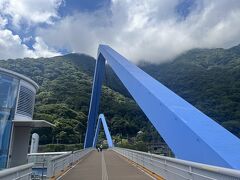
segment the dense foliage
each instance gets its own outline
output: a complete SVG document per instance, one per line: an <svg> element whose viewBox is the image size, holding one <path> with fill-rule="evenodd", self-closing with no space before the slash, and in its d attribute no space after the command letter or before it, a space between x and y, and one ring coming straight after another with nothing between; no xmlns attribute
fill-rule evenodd
<svg viewBox="0 0 240 180"><path fill-rule="evenodd" d="M176 93L222 125L240 138L240 45L226 50L224 49L195 49L187 52L176 58L174 61L158 65L141 64L141 67L148 73L157 79Z"/></svg>
<svg viewBox="0 0 240 180"><path fill-rule="evenodd" d="M36 130L40 135L41 144L57 143L68 144L83 144L86 125L95 61L93 58L86 55L72 54L50 58L29 59L31 58L2 61L0 61L0 66L16 71L29 77L36 81L40 86L37 96L34 118L47 120L53 123L56 127L52 129L40 129ZM221 124L240 138L240 45L227 50L223 49L194 49L183 54L172 61L157 65L153 64L141 63L140 67L168 87L192 104ZM144 149L145 142L159 141L160 137L148 121L145 116L130 96L109 67L107 67L105 80L102 95L100 111L105 113L112 134L117 142L123 145L129 146L129 142L135 144L138 149ZM104 137L103 133L100 133L100 139ZM137 133L141 130L141 134Z"/></svg>
<svg viewBox="0 0 240 180"><path fill-rule="evenodd" d="M23 74L31 78L41 86L37 94L34 119L43 119L53 123L56 127L52 129L36 129L35 131L40 134L40 143L43 144L55 143L68 144L83 143L86 129L86 124L91 92L92 80L95 64L95 60L91 57L84 55L71 54L60 57L32 59L29 58L3 61L0 61L0 66ZM139 130L146 131L153 128L151 126L146 120L146 118L133 100L118 93L105 86L104 85L102 92L102 97L100 107L100 112L103 112L107 118L110 130L116 140L129 139L134 138ZM148 141L157 135L154 131L148 135Z"/></svg>

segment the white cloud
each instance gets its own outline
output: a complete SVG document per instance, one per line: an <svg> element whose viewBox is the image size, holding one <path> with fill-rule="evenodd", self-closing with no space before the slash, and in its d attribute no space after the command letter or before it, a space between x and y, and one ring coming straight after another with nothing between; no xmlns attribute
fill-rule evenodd
<svg viewBox="0 0 240 180"><path fill-rule="evenodd" d="M28 56L32 56L32 52L28 48L26 45L21 44L21 40L18 35L13 35L11 31L6 29L4 30L0 30L0 49L1 49L0 53L0 57L1 59L16 58Z"/></svg>
<svg viewBox="0 0 240 180"><path fill-rule="evenodd" d="M34 45L33 44L34 53L33 57L51 57L61 55L61 54L53 49L50 49L46 44L40 37L36 37L35 40L36 41Z"/></svg>
<svg viewBox="0 0 240 180"><path fill-rule="evenodd" d="M53 23L53 18L57 18L58 17L58 13L57 11L63 0L1 0L0 3L0 12L2 15L6 15L11 16L14 25L18 26L22 22L26 22L29 24L42 23L46 23L50 24Z"/></svg>
<svg viewBox="0 0 240 180"><path fill-rule="evenodd" d="M46 29L39 29L38 34L48 45L60 48L66 48L70 51L87 53L96 56L97 48L99 43L104 43L108 44L130 59L136 61L144 59L153 62L161 62L170 59L183 52L192 48L201 47L207 48L220 47L228 48L240 42L240 0L202 0L196 1L197 6L184 20L180 20L175 9L180 0L144 0L140 1L136 0L112 0L111 6L108 10L102 9L92 13L80 12L64 18L51 27Z"/></svg>
<svg viewBox="0 0 240 180"><path fill-rule="evenodd" d="M0 59L18 58L29 57L37 58L38 57L50 57L60 55L60 53L58 53L54 50L49 48L44 42L41 38L37 37L35 39L36 42L35 43L33 46L33 50L28 48L22 41L18 35L13 35L13 34L10 30L4 29L0 29Z"/></svg>
<svg viewBox="0 0 240 180"><path fill-rule="evenodd" d="M52 24L54 18L58 18L58 13L57 11L63 0L4 0L0 0L0 59L18 58L29 57L37 58L38 57L48 57L55 56L60 54L53 49L49 48L41 38L37 37L33 38L32 36L21 39L19 35L12 33L14 32L5 25L13 25L18 28L14 28L16 32L20 31L23 35L24 31L28 30L28 26L34 25L38 25L38 23L43 23ZM31 50L26 44L31 40L36 40ZM23 22L25 28L23 29L20 28Z"/></svg>

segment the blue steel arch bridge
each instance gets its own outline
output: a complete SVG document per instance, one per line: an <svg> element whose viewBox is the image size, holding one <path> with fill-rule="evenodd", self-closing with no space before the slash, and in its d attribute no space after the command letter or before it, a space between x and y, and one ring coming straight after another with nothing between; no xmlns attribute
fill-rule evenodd
<svg viewBox="0 0 240 180"><path fill-rule="evenodd" d="M96 63L89 111L87 128L83 150L70 153L66 153L52 158L48 161L46 178L71 179L166 179L175 180L182 179L208 179L206 180L220 179L224 180L231 179L240 179L240 140L209 117L173 92L129 61L124 57L107 45L100 45L98 51L98 57ZM176 158L166 157L138 151L114 147L114 145L104 115L99 113L99 106L101 93L101 89L104 76L106 63L108 63L152 124L173 152ZM101 125L102 125L108 142L109 149L98 153L95 149Z"/></svg>

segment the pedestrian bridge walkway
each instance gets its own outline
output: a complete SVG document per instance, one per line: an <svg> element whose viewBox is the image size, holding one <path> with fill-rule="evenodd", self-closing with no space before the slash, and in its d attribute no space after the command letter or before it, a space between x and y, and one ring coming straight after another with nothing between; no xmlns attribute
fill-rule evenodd
<svg viewBox="0 0 240 180"><path fill-rule="evenodd" d="M7 169L0 171L0 179L3 180L27 180L39 178L38 169L42 170L42 179L60 179L67 180L82 179L86 180L111 179L151 179L152 177L160 179L160 176L167 180L240 180L240 140L209 117L200 111L153 78L108 46L104 45L100 45L95 70L91 99L87 124L87 130L85 136L84 149L72 152L65 152L58 156L47 158L41 156L33 155L33 161L29 161L29 164ZM105 71L105 67L106 61L118 77L149 120L168 145L174 154L176 158L172 158L149 153L114 147L114 145L103 114L100 114L96 125L100 101L101 89ZM101 124L102 124L110 150L99 152L93 149L97 143Z"/></svg>
<svg viewBox="0 0 240 180"><path fill-rule="evenodd" d="M80 178L86 180L105 180L109 179L114 180L123 180L121 179L130 180L148 180L153 179L153 177L149 177L151 176L145 172L132 164L132 163L122 156L111 150L105 150L101 152L96 152L98 151L94 150L87 155L78 163L70 169L61 175L58 179L65 180L77 180Z"/></svg>
<svg viewBox="0 0 240 180"><path fill-rule="evenodd" d="M52 180L74 180L78 179L89 180L116 180L120 179L133 180L137 179L142 180L156 179L177 180L240 180L240 171L237 170L204 164L173 158L153 154L144 152L115 147L108 150L104 150L103 152L97 152L96 149L91 148L70 152L66 152L60 155L50 157L42 157L42 155L38 157L32 157L34 164L31 163L17 167L7 169L0 171L0 180L43 180L47 179ZM42 165L43 170L46 163L46 168L47 174L39 177L33 169L39 168L38 164ZM43 163L39 162L43 160Z"/></svg>

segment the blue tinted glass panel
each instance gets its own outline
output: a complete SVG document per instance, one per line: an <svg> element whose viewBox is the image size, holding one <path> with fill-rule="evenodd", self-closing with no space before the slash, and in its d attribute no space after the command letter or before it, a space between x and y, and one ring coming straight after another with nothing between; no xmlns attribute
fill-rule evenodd
<svg viewBox="0 0 240 180"><path fill-rule="evenodd" d="M6 75L2 74L0 74L0 169L5 168L7 164L10 136L11 134L12 122L11 122L14 117L15 107L17 94L19 81L18 80Z"/></svg>

